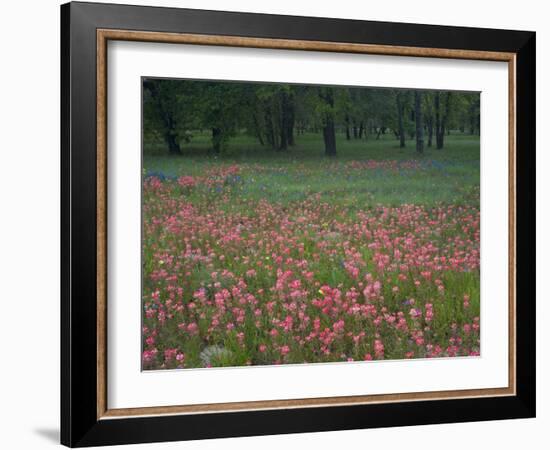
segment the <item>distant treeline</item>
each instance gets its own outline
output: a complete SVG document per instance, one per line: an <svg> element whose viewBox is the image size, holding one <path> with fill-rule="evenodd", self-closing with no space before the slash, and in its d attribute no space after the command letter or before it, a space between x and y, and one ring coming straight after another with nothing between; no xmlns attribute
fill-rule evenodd
<svg viewBox="0 0 550 450"><path fill-rule="evenodd" d="M246 133L257 138L260 144L278 151L285 151L294 145L296 136L308 132L319 133L323 138L326 156L337 155L336 132L344 133L347 139L379 139L382 134L392 133L404 148L407 139L414 139L417 152L422 153L425 146L443 149L446 135L451 129L470 134L479 134L480 114L480 93L417 90L253 83L160 79L143 79L143 126L146 139L164 140L170 154L184 154L185 144L191 142L194 132L201 130L211 132L212 152L221 153L231 138L240 133Z"/></svg>

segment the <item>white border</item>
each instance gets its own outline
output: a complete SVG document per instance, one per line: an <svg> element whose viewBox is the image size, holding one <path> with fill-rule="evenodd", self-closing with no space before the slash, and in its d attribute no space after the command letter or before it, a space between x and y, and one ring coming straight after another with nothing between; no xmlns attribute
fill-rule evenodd
<svg viewBox="0 0 550 450"><path fill-rule="evenodd" d="M283 399L506 387L508 380L508 72L507 63L278 50L109 41L108 48L108 374L107 382L108 408L162 406ZM481 91L481 254L481 307L482 357L421 360L250 367L222 369L140 372L140 181L141 158L140 151L140 76L267 81Z"/></svg>

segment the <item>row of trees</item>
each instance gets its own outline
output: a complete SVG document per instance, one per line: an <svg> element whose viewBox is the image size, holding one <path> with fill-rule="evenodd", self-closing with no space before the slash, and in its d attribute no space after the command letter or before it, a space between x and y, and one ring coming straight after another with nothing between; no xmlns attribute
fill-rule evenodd
<svg viewBox="0 0 550 450"><path fill-rule="evenodd" d="M322 86L159 79L145 79L143 83L144 129L146 137L164 140L170 154L181 154L183 148L198 130L207 130L211 135L213 153L220 153L236 133L246 133L256 137L260 144L282 152L295 144L296 136L310 131L322 135L326 156L337 155L336 132L342 132L347 140L377 138L388 133L394 134L401 147L405 147L407 140L415 139L417 152L423 152L425 146L443 149L446 135L451 129L472 134L479 133L480 107L479 94L447 91L431 91Z"/></svg>

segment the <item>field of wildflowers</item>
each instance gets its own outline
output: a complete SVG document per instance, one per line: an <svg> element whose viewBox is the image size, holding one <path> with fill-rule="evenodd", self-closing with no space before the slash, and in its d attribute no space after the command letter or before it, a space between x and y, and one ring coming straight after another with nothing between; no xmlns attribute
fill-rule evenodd
<svg viewBox="0 0 550 450"><path fill-rule="evenodd" d="M322 158L251 158L145 158L143 182L143 294L142 369L162 369L466 356L480 355L480 279L479 138L474 142L458 143L454 154L452 144L442 155L433 150L420 160L407 152L350 153L333 160Z"/></svg>

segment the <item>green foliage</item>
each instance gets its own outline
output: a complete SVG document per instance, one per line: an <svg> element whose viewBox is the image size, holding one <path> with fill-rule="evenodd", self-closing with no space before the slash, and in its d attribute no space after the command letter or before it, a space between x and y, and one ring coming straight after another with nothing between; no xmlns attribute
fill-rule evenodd
<svg viewBox="0 0 550 450"><path fill-rule="evenodd" d="M265 149L286 150L293 147L297 136L306 133L318 133L325 141L325 148L331 144L332 128L345 134L347 139L366 139L388 134L410 139L415 136L414 90L397 89L257 83L156 79L143 79L143 124L145 148L156 142L163 142L171 153L186 153L196 137L210 134L210 144L207 150L218 154L230 152L230 141L245 135L254 137ZM443 147L443 135L450 130L458 130L472 134L479 132L479 93L424 91L421 107L425 132L429 144L431 135L438 136L438 146Z"/></svg>
<svg viewBox="0 0 550 450"><path fill-rule="evenodd" d="M177 146L182 142L189 142L192 136L191 131L201 124L197 113L198 103L202 100L195 90L195 82L166 79L144 79L143 84L143 117L144 137L163 137L168 143L172 140Z"/></svg>
<svg viewBox="0 0 550 450"><path fill-rule="evenodd" d="M244 85L237 83L204 82L200 84L198 82L196 92L200 94L201 100L198 105L198 116L200 120L200 125L212 129L212 145L215 152L219 153L225 149L230 138L235 135L238 127L245 104L243 98Z"/></svg>

